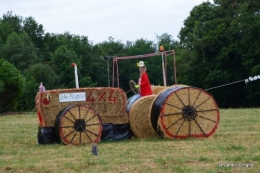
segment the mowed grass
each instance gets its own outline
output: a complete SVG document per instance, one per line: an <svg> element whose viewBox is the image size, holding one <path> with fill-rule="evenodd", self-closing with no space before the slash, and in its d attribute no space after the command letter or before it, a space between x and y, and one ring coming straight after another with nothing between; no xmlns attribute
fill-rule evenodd
<svg viewBox="0 0 260 173"><path fill-rule="evenodd" d="M59 173L65 172L74 173L92 172L94 173L107 172L123 173L128 172L156 173L175 172L192 173L241 172L260 172L260 109L220 109L221 120L218 131L212 137L204 139L192 139L178 140L157 138L151 139L135 139L120 141L101 142L98 144L99 156L93 156L91 152L91 145L76 146L59 144L47 145L38 145L37 140L38 122L36 113L25 115L18 115L0 116L0 172L29 173L29 172L46 173Z"/></svg>

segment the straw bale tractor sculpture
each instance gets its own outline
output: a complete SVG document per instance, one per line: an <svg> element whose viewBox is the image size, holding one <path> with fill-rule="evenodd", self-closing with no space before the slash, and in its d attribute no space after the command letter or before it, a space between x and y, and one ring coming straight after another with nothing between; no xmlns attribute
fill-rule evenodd
<svg viewBox="0 0 260 173"><path fill-rule="evenodd" d="M75 69L76 88L68 89L47 90L42 92L38 92L35 99L39 123L38 140L39 144L53 143L43 138L52 138L56 142L60 141L66 145L70 144L75 145L91 143L96 143L105 138L103 133L109 133L112 131L121 135L127 132L121 129L128 127L128 132L139 138L149 138L158 136L162 136L168 138L186 138L190 137L197 138L206 138L214 134L218 127L220 120L220 115L218 106L213 97L203 89L190 86L175 84L171 86L152 86L153 95L146 96L136 99L136 94L127 99L126 93L118 87L113 87L79 88L78 86L76 70ZM121 59L136 58L141 58L158 55L162 54L163 67L168 53L164 51L157 53L132 57L115 57L113 60L113 71L115 67L114 64L118 67L117 61ZM116 125L112 128L107 128L106 124L111 124ZM170 52L172 56L174 51ZM129 138L128 134L125 138ZM76 64L73 65L76 69Z"/></svg>

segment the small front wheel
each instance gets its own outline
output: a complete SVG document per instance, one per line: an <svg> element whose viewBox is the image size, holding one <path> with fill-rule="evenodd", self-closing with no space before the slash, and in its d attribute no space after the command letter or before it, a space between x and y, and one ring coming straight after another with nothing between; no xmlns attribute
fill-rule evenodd
<svg viewBox="0 0 260 173"><path fill-rule="evenodd" d="M56 128L59 135L60 139L63 143L67 145L70 144L75 145L91 143L98 143L100 140L102 132L102 122L99 116L96 112L95 110L90 107L83 105L73 105L63 109L57 116L55 123L55 128Z"/></svg>

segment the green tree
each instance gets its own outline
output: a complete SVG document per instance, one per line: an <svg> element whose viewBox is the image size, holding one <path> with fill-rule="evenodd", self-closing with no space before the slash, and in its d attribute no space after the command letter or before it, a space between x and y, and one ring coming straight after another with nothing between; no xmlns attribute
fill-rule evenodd
<svg viewBox="0 0 260 173"><path fill-rule="evenodd" d="M44 46L43 43L44 31L43 26L42 24L38 24L33 17L28 17L23 20L23 31L24 31L28 34L31 39L32 42L36 48L40 51L43 47ZM37 51L37 54L38 56L41 55L40 52Z"/></svg>
<svg viewBox="0 0 260 173"><path fill-rule="evenodd" d="M182 81L187 84L197 86L205 89L240 80L246 78L250 73L248 69L252 69L253 65L250 62L259 63L259 59L256 55L259 50L258 46L256 43L260 36L255 28L259 28L259 15L255 15L255 12L251 13L246 1L240 2L230 2L222 0L220 5L215 5L207 2L195 7L191 12L189 17L184 21L184 28L181 29L179 36L182 47L187 50L183 53L182 62L181 64L187 68L181 71ZM252 100L245 101L247 90L250 89L242 83L241 84L231 85L227 87L209 91L216 97L216 99L220 106L225 107L237 107L253 105ZM254 96L259 98L259 94ZM184 65L186 61L187 65Z"/></svg>
<svg viewBox="0 0 260 173"><path fill-rule="evenodd" d="M3 58L7 60L11 63L15 65L17 69L21 70L22 71L26 69L31 65L40 61L37 55L37 51L35 47L31 41L30 37L26 33L18 34L14 32L8 36L6 43L3 47Z"/></svg>
<svg viewBox="0 0 260 173"><path fill-rule="evenodd" d="M101 43L99 43L93 46L92 51L93 55L89 63L88 67L89 73L93 81L97 82L96 86L112 86L112 66L113 60L112 60L114 57L122 55L124 51L124 44L120 41L115 41L115 39L109 36L108 40ZM98 69L98 71L96 74L96 69Z"/></svg>
<svg viewBox="0 0 260 173"><path fill-rule="evenodd" d="M48 89L54 89L59 86L60 80L59 82L59 77L54 71L48 64L37 63L28 68L25 72L25 76L27 81L30 81L32 77L36 83L38 87L40 83L43 82L43 83L47 90ZM36 91L39 89L37 88L36 87L34 91Z"/></svg>
<svg viewBox="0 0 260 173"><path fill-rule="evenodd" d="M24 77L20 74L19 70L16 69L15 66L4 60L5 59L0 59L0 112L14 111L18 109L19 103L19 99L22 97L25 86L25 82Z"/></svg>
<svg viewBox="0 0 260 173"><path fill-rule="evenodd" d="M5 15L4 13L2 18L0 18L0 35L3 41L4 42L5 42L10 34L14 32L17 33L21 33L22 31L22 24L23 18L19 16L15 15L12 14L12 11L8 11Z"/></svg>
<svg viewBox="0 0 260 173"><path fill-rule="evenodd" d="M48 90L55 89L59 87L59 78L58 76L48 64L37 63L39 64L35 64L28 68L29 69L25 71L26 87L24 93L21 104L23 108L27 109L28 110L32 110L35 106L35 98L37 91L38 93L39 88L38 88L40 83L43 82L44 85L46 90Z"/></svg>
<svg viewBox="0 0 260 173"><path fill-rule="evenodd" d="M71 50L65 46L60 46L54 53L51 59L53 63L53 67L51 68L55 69L54 71L60 78L60 88L75 88L75 81L74 74L74 70L71 65L72 63L76 63L78 68L78 71L80 71L81 67L81 65L77 55L73 50Z"/></svg>

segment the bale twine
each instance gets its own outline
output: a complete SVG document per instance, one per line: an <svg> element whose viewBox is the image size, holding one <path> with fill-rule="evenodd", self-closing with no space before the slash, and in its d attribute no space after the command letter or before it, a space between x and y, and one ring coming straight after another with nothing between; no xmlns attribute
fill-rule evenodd
<svg viewBox="0 0 260 173"><path fill-rule="evenodd" d="M181 86L175 86L177 87L172 87L166 90L156 97L154 101L151 113L152 124L157 133L166 137L169 138L206 137L213 135L217 128L220 120L219 110L217 105L213 97L205 91L201 89L193 87Z"/></svg>
<svg viewBox="0 0 260 173"><path fill-rule="evenodd" d="M91 143L97 143L100 141L102 130L102 123L100 118L98 114L90 107L73 105L68 107L64 109L59 113L55 122L55 126L60 139L63 143L67 145L70 144L75 145Z"/></svg>
<svg viewBox="0 0 260 173"><path fill-rule="evenodd" d="M151 106L156 95L148 95L150 96L145 96L138 99L132 106L129 113L130 126L132 130L132 131L137 138L149 138L153 137L158 136L154 130L151 123L150 112L151 110Z"/></svg>
<svg viewBox="0 0 260 173"><path fill-rule="evenodd" d="M36 105L39 121L43 121L38 124L42 127L48 126L50 127L54 126L56 117L60 111L69 106L74 105L84 105L92 107L98 113L101 118L103 123L124 124L129 122L129 120L125 110L126 102L127 98L125 93L119 88L113 88L105 87L103 88L92 88L66 89L48 90L41 93L37 93L36 98ZM85 92L86 97L85 101L59 102L59 94L64 93L76 93L79 92Z"/></svg>

